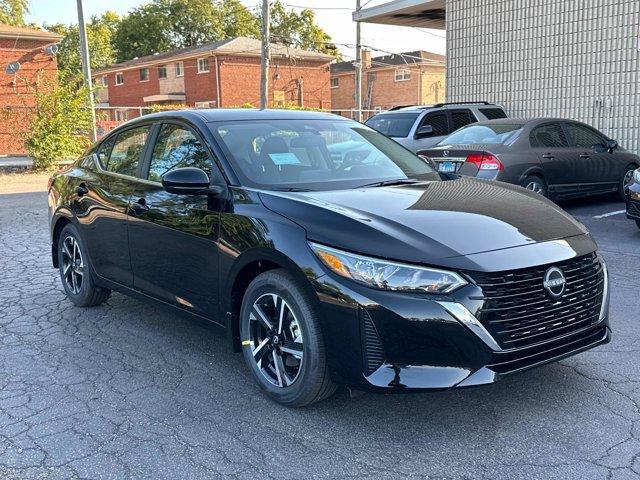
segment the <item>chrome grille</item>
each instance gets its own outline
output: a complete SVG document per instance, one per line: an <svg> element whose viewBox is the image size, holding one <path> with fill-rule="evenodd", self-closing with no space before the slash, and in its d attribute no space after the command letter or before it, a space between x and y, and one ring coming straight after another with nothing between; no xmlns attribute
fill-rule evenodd
<svg viewBox="0 0 640 480"><path fill-rule="evenodd" d="M501 347L505 349L522 347L553 339L586 327L598 320L603 299L604 283L604 275L602 265L595 253L555 264L505 272L489 273L468 272L468 274L482 290L484 296L473 298L484 300L483 305L478 315L478 319L492 335ZM543 276L552 265L562 270L566 279L566 288L562 297L556 300L549 297L543 286Z"/></svg>

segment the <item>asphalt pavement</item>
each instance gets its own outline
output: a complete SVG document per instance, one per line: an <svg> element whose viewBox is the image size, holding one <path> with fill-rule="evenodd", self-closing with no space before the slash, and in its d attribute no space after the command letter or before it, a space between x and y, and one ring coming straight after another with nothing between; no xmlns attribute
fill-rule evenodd
<svg viewBox="0 0 640 480"><path fill-rule="evenodd" d="M50 265L45 192L0 194L0 479L62 478L139 479L270 478L278 479L345 478L383 479L400 478L494 479L627 479L640 477L640 230L620 212L624 205L604 200L573 202L564 206L590 229L611 271L613 343L565 360L517 375L491 386L427 394L395 395L364 394L354 397L341 390L335 397L307 409L286 409L263 397L244 368L242 356L231 352L222 333L212 327L188 320L116 293L103 307L78 309L65 299L56 271Z"/></svg>

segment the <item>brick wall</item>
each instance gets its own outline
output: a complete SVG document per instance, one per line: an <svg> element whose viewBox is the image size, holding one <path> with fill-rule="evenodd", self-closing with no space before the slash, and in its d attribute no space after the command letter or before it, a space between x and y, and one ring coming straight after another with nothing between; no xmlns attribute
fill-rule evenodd
<svg viewBox="0 0 640 480"><path fill-rule="evenodd" d="M30 40L0 39L0 104L0 154L4 155L19 154L25 154L23 134L27 127L35 106L34 86L39 77L47 77L50 81L55 81L57 69L56 59L44 53L43 48L53 42L48 41ZM10 75L4 72L5 65L15 61L20 62L21 68L18 75Z"/></svg>
<svg viewBox="0 0 640 480"><path fill-rule="evenodd" d="M410 76L409 80L396 81L395 76L396 70L403 67L385 68L372 68L363 72L362 89L362 97L363 109L369 109L380 108L385 110L398 105L406 105L435 103L437 91L438 102L443 102L445 95L445 67L413 66L408 69ZM355 88L355 72L333 75L338 77L338 87L331 89L333 110L345 110L355 108L354 94ZM370 84L371 86L371 94L369 98ZM439 87L435 86L439 81Z"/></svg>
<svg viewBox="0 0 640 480"><path fill-rule="evenodd" d="M232 56L218 56L220 74L220 87L221 99L217 98L215 57L209 56L209 72L197 73L197 58L184 60L184 90L187 106L194 106L196 102L215 101L217 106L230 107L250 103L257 106L259 102L260 80L260 57ZM274 90L277 96L283 94L286 103L317 108L331 109L331 93L329 85L330 76L328 63L301 61L290 61L276 58L272 60L270 84L270 105L274 105ZM157 75L157 68L150 67L150 81L140 83L138 69L124 70L124 85L115 86L115 73L108 73L109 106L144 106L143 97L161 93ZM174 62L166 61L169 75L173 74Z"/></svg>

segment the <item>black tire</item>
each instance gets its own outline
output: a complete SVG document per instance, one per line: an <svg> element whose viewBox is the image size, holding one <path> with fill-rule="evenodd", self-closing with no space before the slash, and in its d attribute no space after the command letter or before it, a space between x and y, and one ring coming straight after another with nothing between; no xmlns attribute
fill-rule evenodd
<svg viewBox="0 0 640 480"><path fill-rule="evenodd" d="M638 228L640 229L640 219L636 219L635 221Z"/></svg>
<svg viewBox="0 0 640 480"><path fill-rule="evenodd" d="M58 261L60 277L67 297L77 306L88 307L96 306L106 301L111 294L110 290L95 286L92 276L87 254L84 245L76 227L72 224L67 224L62 230L58 239ZM81 256L77 257L74 251L75 245Z"/></svg>
<svg viewBox="0 0 640 480"><path fill-rule="evenodd" d="M548 188L546 183L544 179L537 175L529 175L522 181L521 186L529 190L539 194L545 197L548 197Z"/></svg>
<svg viewBox="0 0 640 480"><path fill-rule="evenodd" d="M628 182L632 177L633 173L637 168L635 165L631 164L626 167L620 180L618 187L618 191L614 195L615 199L622 202L626 200L625 187Z"/></svg>
<svg viewBox="0 0 640 480"><path fill-rule="evenodd" d="M303 407L322 400L332 395L336 388L329 375L326 360L325 347L316 306L302 284L285 270L279 269L266 272L256 277L247 288L242 303L240 315L240 331L244 358L253 376L263 391L271 398L281 404L292 407ZM284 338L280 340L280 345L274 344L273 337L278 335L276 326L268 333L264 323L258 322L254 304L267 300L274 294L285 302L287 318L282 323L288 322L286 327L282 326L282 335L298 332L301 336L301 348L303 354L299 359L282 352L279 348L285 348L285 343L291 341ZM281 377L275 370L276 355L295 367L286 366L295 370L294 374L285 374L287 380L280 381ZM261 356L264 360L265 368L260 368L254 354L261 343L256 337L262 335L258 331L262 332L263 342L269 345L262 349L269 349ZM266 303L262 314L269 308ZM274 298L274 314L277 309ZM295 362L299 362L296 371Z"/></svg>

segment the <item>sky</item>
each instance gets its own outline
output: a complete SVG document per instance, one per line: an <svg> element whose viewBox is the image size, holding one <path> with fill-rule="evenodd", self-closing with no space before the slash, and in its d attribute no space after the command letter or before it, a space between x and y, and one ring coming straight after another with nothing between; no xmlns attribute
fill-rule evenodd
<svg viewBox="0 0 640 480"><path fill-rule="evenodd" d="M362 23L362 43L380 50L373 50L373 55L383 55L387 52L397 53L416 50L425 50L441 54L445 53L444 31ZM351 9L355 8L355 0L283 0L287 5L314 9L317 24L330 34L334 42L344 44L355 44L355 24L351 18ZM49 23L77 23L76 0L30 0L30 11L27 20L38 24ZM83 0L85 18L111 10L121 14L145 2L144 0L111 0L107 2L98 0ZM351 60L355 54L353 47L338 45L346 60ZM241 0L245 6L252 8L262 3L258 0ZM369 0L367 7L384 3L388 0Z"/></svg>

